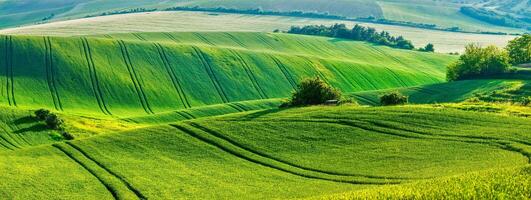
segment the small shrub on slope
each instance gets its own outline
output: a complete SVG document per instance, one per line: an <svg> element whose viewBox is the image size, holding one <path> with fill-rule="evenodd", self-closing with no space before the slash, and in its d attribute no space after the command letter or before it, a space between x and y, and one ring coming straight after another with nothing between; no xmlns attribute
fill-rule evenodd
<svg viewBox="0 0 531 200"><path fill-rule="evenodd" d="M37 119L42 121L45 120L46 120L46 119L50 113L50 111L45 109L38 109L40 110L36 110L34 113Z"/></svg>
<svg viewBox="0 0 531 200"><path fill-rule="evenodd" d="M380 97L380 101L381 105L385 106L394 105L398 105L407 104L408 102L408 97L398 92L391 92L393 93L384 94L384 95Z"/></svg>
<svg viewBox="0 0 531 200"><path fill-rule="evenodd" d="M339 100L341 97L341 93L337 90L329 85L318 77L314 78L309 78L302 81L298 86L297 90L293 94L290 102L289 103L290 106L297 106L314 105L323 104L330 100Z"/></svg>
<svg viewBox="0 0 531 200"><path fill-rule="evenodd" d="M52 113L48 115L45 121L47 126L52 129L59 129L61 128L63 124L63 120L58 117L57 115Z"/></svg>

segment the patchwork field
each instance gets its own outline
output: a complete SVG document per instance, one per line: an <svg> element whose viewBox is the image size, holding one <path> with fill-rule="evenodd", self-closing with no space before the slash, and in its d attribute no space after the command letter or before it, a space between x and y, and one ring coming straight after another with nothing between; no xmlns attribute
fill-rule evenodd
<svg viewBox="0 0 531 200"><path fill-rule="evenodd" d="M271 32L276 29L285 30L294 25L309 25L314 24L318 25L322 24L329 25L337 23L342 23L352 26L357 22L347 21L290 17L265 16L230 14L212 14L201 12L149 12L98 17L58 22L39 25L28 26L17 28L0 30L0 34L41 35L64 36L69 36L139 32L198 32L210 31L217 32L221 31L238 32ZM418 47L424 46L428 43L434 44L437 52L447 53L450 52L463 52L465 44L474 43L485 45L491 44L502 47L506 45L508 41L514 38L514 36L461 33L447 32L399 26L365 23L359 23L359 24L375 28L380 31L383 30L387 31L394 35L401 35L408 39L412 40L413 44Z"/></svg>

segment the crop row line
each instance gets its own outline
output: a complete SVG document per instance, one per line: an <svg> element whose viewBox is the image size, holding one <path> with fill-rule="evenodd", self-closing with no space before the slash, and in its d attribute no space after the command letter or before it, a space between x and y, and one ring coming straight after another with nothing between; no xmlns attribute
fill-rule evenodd
<svg viewBox="0 0 531 200"><path fill-rule="evenodd" d="M63 108L59 95L55 81L56 80L53 59L53 51L50 37L45 36L44 38L45 48L46 49L45 53L46 73L48 85L53 101L55 109L61 111L63 110Z"/></svg>
<svg viewBox="0 0 531 200"><path fill-rule="evenodd" d="M210 41L205 37L199 33L193 33L194 35L204 42L212 46L216 46L215 44Z"/></svg>
<svg viewBox="0 0 531 200"><path fill-rule="evenodd" d="M88 40L86 38L82 38L82 44L87 63L91 80L93 91L100 109L104 114L108 115L112 115L112 114L107 107L103 97L103 93L102 93L97 74L95 65L93 59L92 54Z"/></svg>
<svg viewBox="0 0 531 200"><path fill-rule="evenodd" d="M6 50L5 54L5 58L6 68L5 66L6 72L6 91L7 95L8 103L11 106L17 106L14 93L14 85L13 64L13 40L12 36L5 36L5 46Z"/></svg>
<svg viewBox="0 0 531 200"><path fill-rule="evenodd" d="M164 32L163 34L175 43L179 43L181 41L178 40L172 35L170 33Z"/></svg>
<svg viewBox="0 0 531 200"><path fill-rule="evenodd" d="M295 81L284 64L277 58L273 56L271 56L272 59L281 71L288 82L289 82L293 89L296 89L297 87L297 85Z"/></svg>
<svg viewBox="0 0 531 200"><path fill-rule="evenodd" d="M187 98L186 93L185 93L179 80L175 74L175 72L172 67L170 63L164 48L158 43L153 44L155 45L163 63L175 89L178 94L181 101L181 102L185 108L190 108L191 106Z"/></svg>
<svg viewBox="0 0 531 200"><path fill-rule="evenodd" d="M239 61L241 65L246 73L251 82L252 82L253 86L258 93L261 99L266 99L269 97L265 93L263 89L258 82L255 75L248 64L239 53L233 50L231 50L232 52L236 57Z"/></svg>
<svg viewBox="0 0 531 200"><path fill-rule="evenodd" d="M137 33L130 33L138 39L142 41L147 41L144 37Z"/></svg>
<svg viewBox="0 0 531 200"><path fill-rule="evenodd" d="M176 113L180 115L186 119L188 120L192 119L196 119L197 118L188 112L184 111L176 111Z"/></svg>
<svg viewBox="0 0 531 200"><path fill-rule="evenodd" d="M308 178L347 183L358 184L381 184L398 183L400 179L395 179L387 177L369 177L362 175L356 175L327 172L304 167L278 159L246 147L219 133L193 122L188 122L187 124L200 131L194 131L182 125L171 125L182 131L204 142L217 147L224 151L241 158L257 164L272 168L292 174ZM374 181L362 180L355 180L355 178L370 178L379 179Z"/></svg>
<svg viewBox="0 0 531 200"><path fill-rule="evenodd" d="M245 47L245 44L243 43L237 38L231 34L226 32L227 33L223 33L226 35L232 40L236 43L242 47Z"/></svg>
<svg viewBox="0 0 531 200"><path fill-rule="evenodd" d="M210 64L206 59L204 52L203 52L198 48L194 46L192 48L204 67L212 82L217 91L221 98L223 102L224 103L230 102L229 101L229 100L217 78Z"/></svg>
<svg viewBox="0 0 531 200"><path fill-rule="evenodd" d="M146 113L150 114L154 114L154 113L150 106L147 98L144 92L138 76L137 75L134 67L131 61L129 53L126 45L124 41L119 39L118 43L120 47L122 54L124 62L127 67L129 74L139 98L140 101Z"/></svg>

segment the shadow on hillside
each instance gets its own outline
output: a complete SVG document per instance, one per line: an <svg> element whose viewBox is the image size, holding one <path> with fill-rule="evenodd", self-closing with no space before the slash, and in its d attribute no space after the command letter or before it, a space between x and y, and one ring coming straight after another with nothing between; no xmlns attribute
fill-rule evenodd
<svg viewBox="0 0 531 200"><path fill-rule="evenodd" d="M49 129L48 128L45 124L37 124L30 127L24 128L14 131L15 134L20 134L28 132L43 132Z"/></svg>
<svg viewBox="0 0 531 200"><path fill-rule="evenodd" d="M25 117L23 117L15 120L14 123L16 125L20 125L24 124L35 123L39 121L33 117L29 116Z"/></svg>
<svg viewBox="0 0 531 200"><path fill-rule="evenodd" d="M241 117L242 120L251 120L262 117L263 116L280 112L287 110L287 108L279 109L281 108L278 108L274 109L269 109L256 112L251 113Z"/></svg>

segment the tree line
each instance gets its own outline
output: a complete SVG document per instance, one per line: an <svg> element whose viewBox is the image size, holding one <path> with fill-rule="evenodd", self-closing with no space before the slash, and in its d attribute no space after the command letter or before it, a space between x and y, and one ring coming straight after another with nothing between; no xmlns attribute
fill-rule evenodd
<svg viewBox="0 0 531 200"><path fill-rule="evenodd" d="M393 47L393 48L408 49L410 50L415 48L411 41L407 40L401 36L392 36L389 32L383 31L379 32L373 28L356 25L351 29L347 28L345 24L335 24L330 26L320 25L310 25L301 27L297 26L292 26L286 33L297 34L311 35L331 37L354 40L359 41L366 41L371 43Z"/></svg>
<svg viewBox="0 0 531 200"><path fill-rule="evenodd" d="M502 49L495 46L482 47L476 44L470 44L466 46L465 53L459 57L457 61L449 65L447 69L447 80L452 81L487 77L498 76L504 74L510 73L517 70L512 65L531 64L531 35L526 34L511 41L510 41L506 48Z"/></svg>

